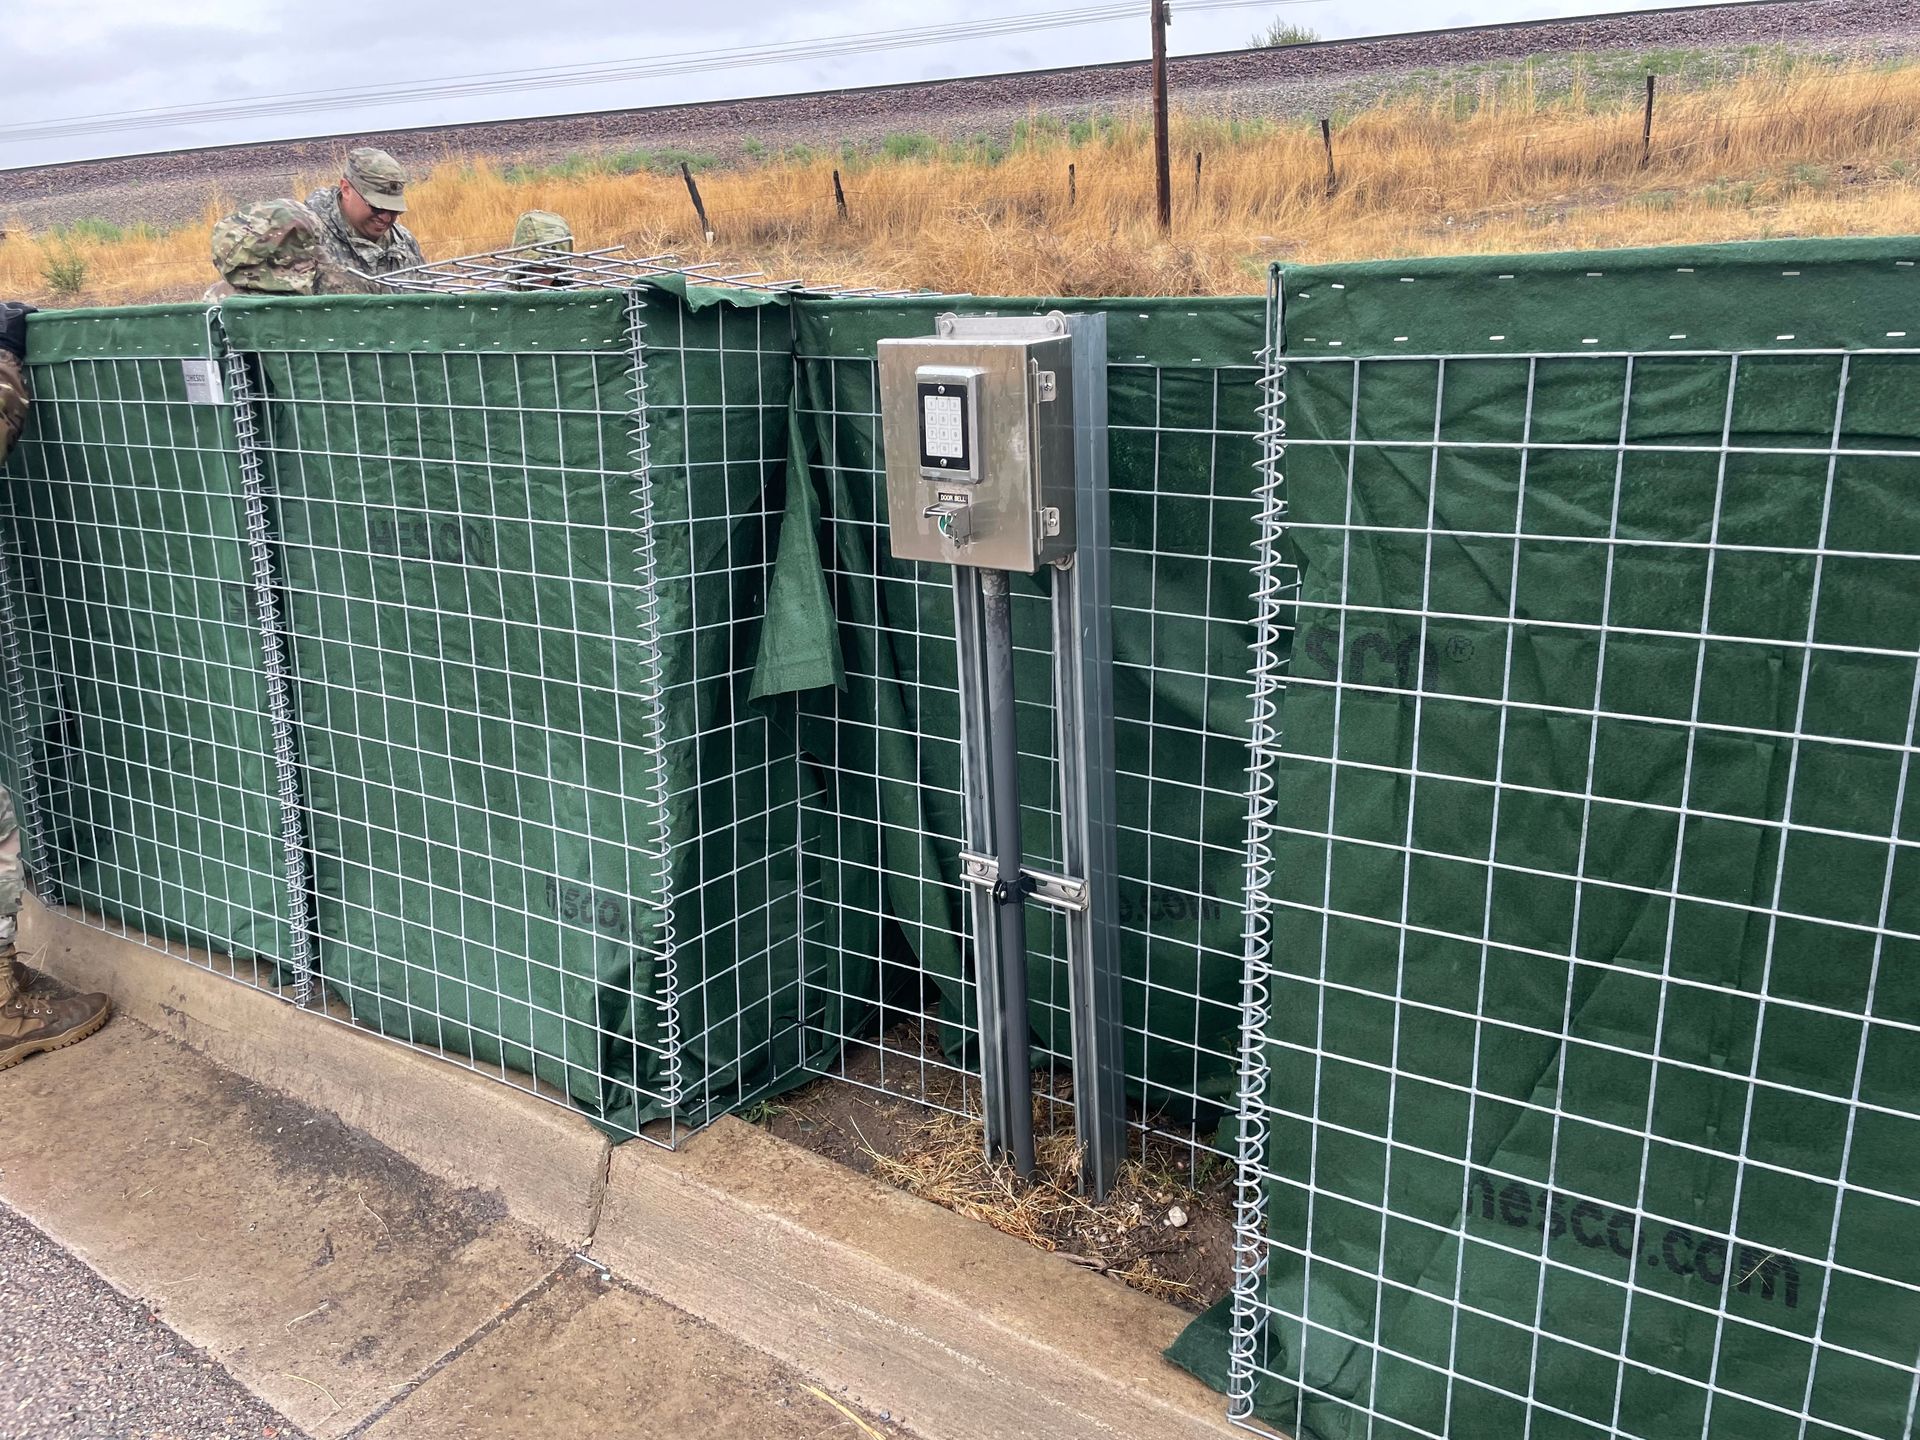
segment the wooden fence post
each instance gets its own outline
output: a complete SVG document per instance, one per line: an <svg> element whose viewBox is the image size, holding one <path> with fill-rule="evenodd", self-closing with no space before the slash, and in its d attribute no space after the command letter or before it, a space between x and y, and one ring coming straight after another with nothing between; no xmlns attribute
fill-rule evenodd
<svg viewBox="0 0 1920 1440"><path fill-rule="evenodd" d="M687 162L681 161L680 168L694 208L706 240L710 243L715 240L715 233L710 223L700 194Z"/></svg>
<svg viewBox="0 0 1920 1440"><path fill-rule="evenodd" d="M848 217L848 209L840 172L836 168L832 173L833 192L839 219L844 222Z"/></svg>
<svg viewBox="0 0 1920 1440"><path fill-rule="evenodd" d="M1196 150L1194 172L1194 199L1197 206L1200 199L1203 162L1203 152Z"/></svg>
<svg viewBox="0 0 1920 1440"><path fill-rule="evenodd" d="M1077 190L1076 167L1074 162L1069 162L1067 176L1068 180L1069 208L1074 208L1077 203Z"/></svg>
<svg viewBox="0 0 1920 1440"><path fill-rule="evenodd" d="M1646 96L1643 126L1643 144L1642 157L1640 162L1641 168L1646 168L1650 161L1650 149L1655 97L1656 76L1649 72L1646 77Z"/></svg>
<svg viewBox="0 0 1920 1440"><path fill-rule="evenodd" d="M1326 175L1325 188L1327 196L1332 196L1337 188L1337 176L1331 139L1330 120L1322 117L1320 124L1326 159Z"/></svg>

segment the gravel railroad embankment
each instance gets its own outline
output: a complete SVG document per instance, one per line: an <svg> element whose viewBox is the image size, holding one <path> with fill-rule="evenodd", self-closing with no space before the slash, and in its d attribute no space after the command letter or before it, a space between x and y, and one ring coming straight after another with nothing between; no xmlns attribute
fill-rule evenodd
<svg viewBox="0 0 1920 1440"><path fill-rule="evenodd" d="M1140 63L865 89L259 144L0 171L0 221L37 228L94 215L120 222L176 223L199 214L212 192L271 193L302 175L332 168L349 142L378 144L416 161L448 153L541 158L614 145L733 153L749 135L769 146L874 139L893 131L948 135L1000 131L1037 110L1065 117L1122 110L1144 103L1148 67ZM1231 108L1241 114L1313 115L1374 86L1384 89L1409 74L1568 51L1682 48L1736 52L1755 43L1879 55L1920 50L1920 5L1914 0L1788 0L1772 3L1647 13L1201 56L1173 61L1169 79L1178 102Z"/></svg>

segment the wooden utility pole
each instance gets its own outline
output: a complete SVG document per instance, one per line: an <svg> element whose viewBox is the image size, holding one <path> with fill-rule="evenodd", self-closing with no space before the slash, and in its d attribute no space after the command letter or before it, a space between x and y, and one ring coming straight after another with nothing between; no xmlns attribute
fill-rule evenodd
<svg viewBox="0 0 1920 1440"><path fill-rule="evenodd" d="M1168 0L1151 0L1152 32L1152 64L1157 216L1161 230L1169 233L1171 228L1171 195L1166 54L1166 29L1168 22Z"/></svg>

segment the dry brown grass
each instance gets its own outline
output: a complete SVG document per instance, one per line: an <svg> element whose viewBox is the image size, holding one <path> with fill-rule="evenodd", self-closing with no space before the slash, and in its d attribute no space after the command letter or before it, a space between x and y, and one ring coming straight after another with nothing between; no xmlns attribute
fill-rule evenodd
<svg viewBox="0 0 1920 1440"><path fill-rule="evenodd" d="M1162 239L1151 219L1150 141L1144 126L1124 121L1078 147L1057 135L1027 142L999 161L955 158L773 161L700 177L720 240L703 241L677 174L526 174L485 162L446 161L416 187L411 217L430 254L448 255L504 245L517 213L537 206L569 215L582 241L737 262L784 276L998 294L1199 294L1257 290L1267 259L1322 260L1716 241L1782 235L1884 234L1920 231L1920 64L1896 69L1754 70L1730 84L1662 100L1651 164L1641 167L1639 105L1592 109L1581 93L1542 101L1524 77L1479 92L1463 120L1457 94L1383 103L1335 131L1339 184L1329 197L1318 130L1178 116L1174 239ZM49 301L46 259L68 248L88 262L90 302L196 295L209 278L204 226L168 235L115 241L16 236L0 243L0 292ZM845 170L851 217L840 221L830 197L834 165ZM1078 166L1078 204L1067 205L1067 163ZM1205 151L1204 179L1196 191L1190 164L1195 150Z"/></svg>
<svg viewBox="0 0 1920 1440"><path fill-rule="evenodd" d="M1125 1163L1106 1203L1096 1207L1077 1191L1081 1154L1071 1132L1044 1133L1048 1117L1043 1100L1036 1105L1036 1175L1023 1184L1008 1167L985 1159L980 1122L937 1113L929 1117L899 1155L889 1155L869 1146L864 1150L876 1176L914 1195L1048 1251L1064 1251L1069 1259L1159 1298L1176 1301L1188 1299L1193 1286L1159 1273L1149 1254L1136 1253L1142 1238L1153 1237L1170 1204L1196 1205L1198 1195L1186 1183L1132 1160Z"/></svg>

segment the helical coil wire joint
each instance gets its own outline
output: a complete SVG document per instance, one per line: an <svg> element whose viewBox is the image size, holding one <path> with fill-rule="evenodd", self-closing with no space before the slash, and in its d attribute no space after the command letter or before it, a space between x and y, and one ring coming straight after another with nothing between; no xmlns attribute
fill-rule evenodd
<svg viewBox="0 0 1920 1440"><path fill-rule="evenodd" d="M1288 612L1298 577L1281 552L1286 516L1283 464L1285 449L1285 373L1281 340L1281 284L1277 272L1270 286L1259 412L1262 421L1257 510L1250 746L1248 769L1243 938L1243 989L1239 1060L1239 1095L1232 1315L1228 1360L1229 1418L1236 1423L1252 1422L1263 1340L1264 1231L1268 1069L1265 1043L1270 1004L1276 770L1281 744L1280 702L1287 675Z"/></svg>
<svg viewBox="0 0 1920 1440"><path fill-rule="evenodd" d="M677 974L677 937L671 879L671 834L666 733L665 670L656 548L645 369L645 303L638 288L628 290L625 299L630 416L629 429L638 625L635 700L639 703L650 831L640 845L658 912L649 941L640 947L653 963L654 999L660 1010L664 1076L662 1100L676 1120L683 1102L681 1007Z"/></svg>
<svg viewBox="0 0 1920 1440"><path fill-rule="evenodd" d="M303 1009L313 1004L316 968L305 814L301 791L287 634L277 570L258 417L259 401L246 354L228 346L213 311L208 311L209 341L214 355L223 360L226 395L236 443L251 574L250 590L266 692L276 787L280 806L279 827L290 934L288 964L293 973L292 1004Z"/></svg>

